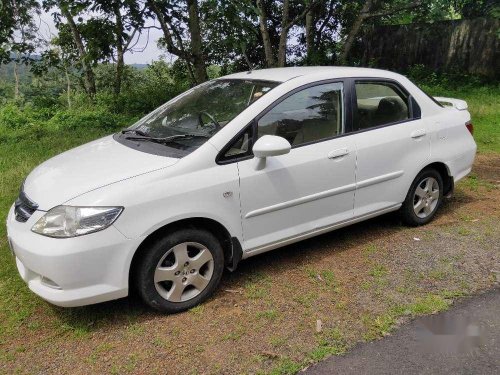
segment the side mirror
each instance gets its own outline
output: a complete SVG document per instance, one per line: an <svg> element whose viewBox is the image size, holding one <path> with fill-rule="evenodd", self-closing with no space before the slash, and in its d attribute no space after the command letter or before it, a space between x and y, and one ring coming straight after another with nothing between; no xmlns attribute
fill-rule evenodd
<svg viewBox="0 0 500 375"><path fill-rule="evenodd" d="M277 156L287 154L291 151L291 145L286 139L282 137L269 135L265 135L258 139L253 148L253 154L257 157L257 162L256 169L263 169L265 165L266 158L272 156Z"/></svg>

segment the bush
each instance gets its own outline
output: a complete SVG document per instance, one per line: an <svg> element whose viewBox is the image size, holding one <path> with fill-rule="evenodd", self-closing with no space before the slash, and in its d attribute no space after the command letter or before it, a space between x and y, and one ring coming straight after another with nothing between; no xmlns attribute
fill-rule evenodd
<svg viewBox="0 0 500 375"><path fill-rule="evenodd" d="M137 117L127 115L112 113L107 108L98 106L90 107L83 107L70 109L44 108L38 108L31 105L22 105L18 103L10 102L0 108L0 143L13 143L23 140L29 139L35 141L44 136L58 137L62 132L75 132L82 131L87 133L94 132L97 134L108 134L130 125Z"/></svg>
<svg viewBox="0 0 500 375"><path fill-rule="evenodd" d="M47 123L48 128L51 130L66 130L89 129L96 129L108 131L113 131L120 127L126 127L130 121L129 117L112 113L107 110L106 108L98 108L93 110L85 109L75 109L58 111Z"/></svg>
<svg viewBox="0 0 500 375"><path fill-rule="evenodd" d="M31 121L30 117L22 110L20 106L12 102L10 102L0 108L0 128L9 130L18 129L29 125Z"/></svg>
<svg viewBox="0 0 500 375"><path fill-rule="evenodd" d="M475 75L468 74L461 71L456 71L440 72L432 69L422 64L417 64L408 68L405 74L413 81L422 86L439 87L446 89L455 89L460 88L462 89L470 87L478 87L482 85L488 85L493 83L488 78Z"/></svg>

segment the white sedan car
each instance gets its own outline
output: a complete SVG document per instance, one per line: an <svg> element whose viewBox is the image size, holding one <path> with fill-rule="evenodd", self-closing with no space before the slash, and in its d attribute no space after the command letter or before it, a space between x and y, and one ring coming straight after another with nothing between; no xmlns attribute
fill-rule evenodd
<svg viewBox="0 0 500 375"><path fill-rule="evenodd" d="M470 172L476 152L467 104L457 99L429 97L405 77L388 71L359 68L327 67L303 67L258 70L234 74L204 83L171 100L127 129L60 154L42 164L29 174L7 218L8 238L21 275L31 290L51 303L62 306L80 306L124 297L135 289L146 303L158 310L171 313L188 309L208 298L216 288L226 267L233 271L241 260L307 238L399 209L403 221L410 225L426 224L433 218L444 196L451 195L455 183Z"/></svg>

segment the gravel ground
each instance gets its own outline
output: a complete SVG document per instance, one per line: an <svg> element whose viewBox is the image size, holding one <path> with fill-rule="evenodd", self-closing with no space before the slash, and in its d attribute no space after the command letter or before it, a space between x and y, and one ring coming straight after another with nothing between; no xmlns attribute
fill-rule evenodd
<svg viewBox="0 0 500 375"><path fill-rule="evenodd" d="M186 313L164 316L150 312L139 302L131 298L83 308L63 309L51 306L33 296L34 312L13 320L12 315L25 306L13 298L9 312L0 312L0 321L13 323L0 323L0 373L86 374L93 373L204 373L292 373L329 355L343 353L360 342L373 340L387 335L417 316L446 309L457 299L493 288L496 284L500 265L500 249L498 169L500 157L480 155L476 175L459 184L454 198L446 202L433 223L417 228L402 227L396 215L387 215L283 248L245 261L235 273L225 275L219 290L210 301Z"/></svg>

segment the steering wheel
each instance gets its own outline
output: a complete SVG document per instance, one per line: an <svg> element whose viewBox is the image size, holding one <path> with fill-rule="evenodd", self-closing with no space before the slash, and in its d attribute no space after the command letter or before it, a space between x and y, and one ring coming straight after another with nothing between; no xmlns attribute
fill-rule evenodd
<svg viewBox="0 0 500 375"><path fill-rule="evenodd" d="M205 124L202 119L202 115L206 115L211 121L215 126L216 131L217 130L220 130L221 128L220 124L217 121L214 117L214 116L209 113L205 111L201 111L199 114L199 122L201 126L205 126Z"/></svg>

